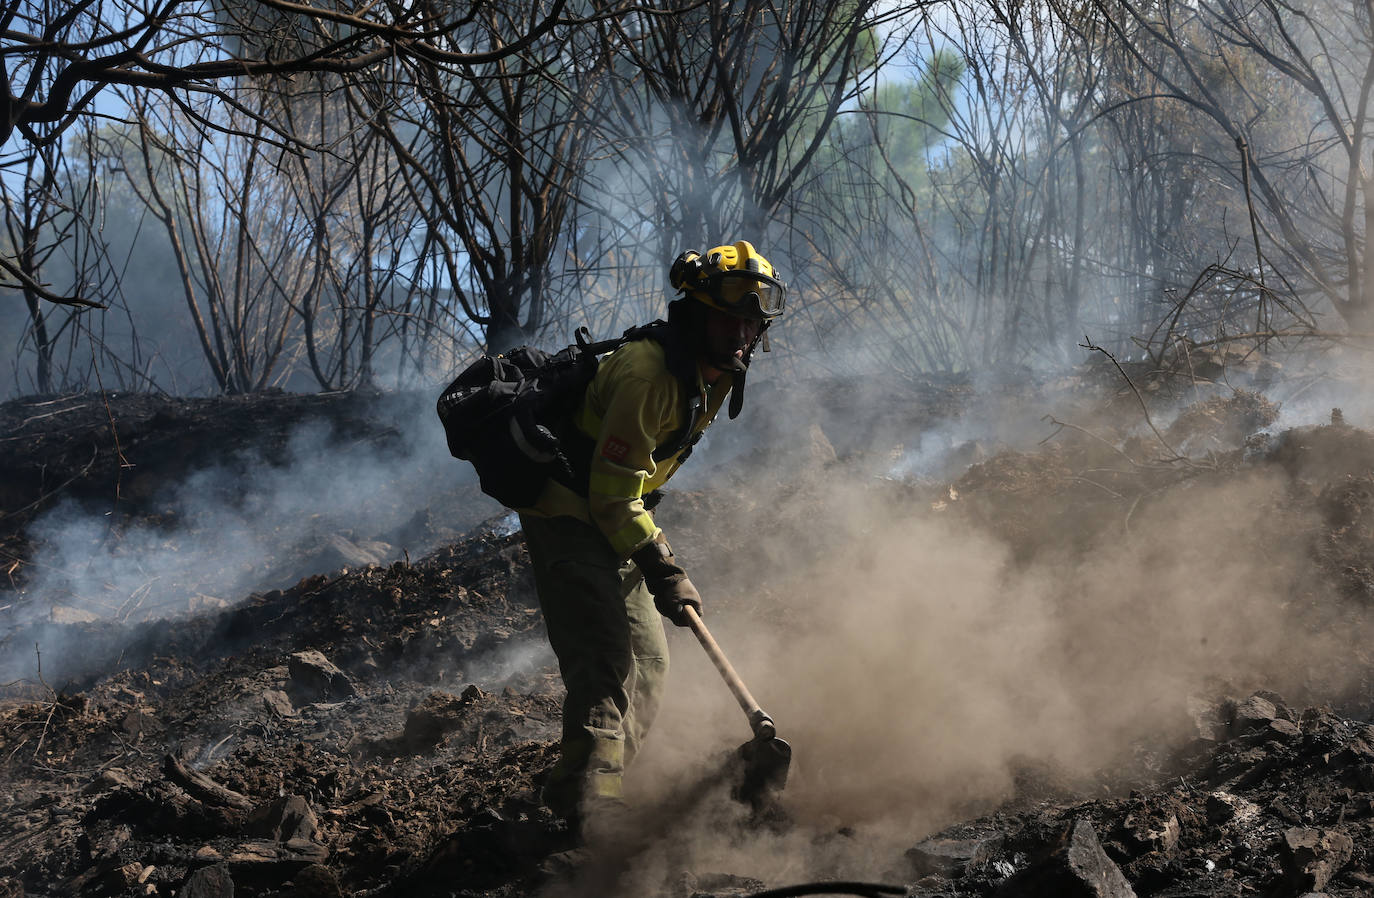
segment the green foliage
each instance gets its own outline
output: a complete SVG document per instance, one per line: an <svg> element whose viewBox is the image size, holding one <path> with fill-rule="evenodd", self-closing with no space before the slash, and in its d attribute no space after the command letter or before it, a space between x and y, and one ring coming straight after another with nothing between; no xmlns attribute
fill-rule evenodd
<svg viewBox="0 0 1374 898"><path fill-rule="evenodd" d="M943 130L947 125L959 82L966 70L963 59L952 50L940 50L931 55L920 68L920 77L914 81L888 82L877 87L865 97L861 108L866 112L868 121L854 127L866 127L870 143L881 152L893 169L909 183L914 184L924 180L929 150L943 141Z"/></svg>

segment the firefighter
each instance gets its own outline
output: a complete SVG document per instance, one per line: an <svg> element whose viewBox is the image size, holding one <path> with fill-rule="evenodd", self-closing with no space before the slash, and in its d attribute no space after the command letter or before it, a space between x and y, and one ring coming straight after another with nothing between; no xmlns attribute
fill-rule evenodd
<svg viewBox="0 0 1374 898"><path fill-rule="evenodd" d="M684 253L671 265L670 284L680 295L669 304L667 338L634 340L605 357L563 437L576 471L572 484L550 481L534 507L521 510L520 517L532 563L539 601L567 693L563 709L561 753L542 790L544 804L575 827L604 810L622 807L622 780L658 711L668 667L667 645L661 616L686 627L685 607L701 610L701 599L650 513L659 488L674 474L729 396L731 419L739 413L749 358L771 322L783 312L785 288L769 262L747 241Z"/></svg>

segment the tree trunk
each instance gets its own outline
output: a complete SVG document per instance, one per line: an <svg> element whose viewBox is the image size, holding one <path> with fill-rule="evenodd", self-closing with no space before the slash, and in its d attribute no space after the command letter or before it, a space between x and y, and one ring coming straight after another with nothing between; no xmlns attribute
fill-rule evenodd
<svg viewBox="0 0 1374 898"><path fill-rule="evenodd" d="M506 295L489 295L489 301L491 312L489 322L486 327L487 349L489 353L505 353L527 342L528 338L518 319L520 304L518 297Z"/></svg>

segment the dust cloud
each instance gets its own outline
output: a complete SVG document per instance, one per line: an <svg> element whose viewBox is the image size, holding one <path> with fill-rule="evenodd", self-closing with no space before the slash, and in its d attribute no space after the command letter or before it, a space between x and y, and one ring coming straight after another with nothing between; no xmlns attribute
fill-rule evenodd
<svg viewBox="0 0 1374 898"><path fill-rule="evenodd" d="M727 613L712 615L709 593L706 620L745 680L796 752L786 802L800 825L788 835L752 834L719 825L720 804L691 833L692 869L746 869L764 879L874 872L873 857L895 858L927 833L1039 790L1072 789L1079 795L1121 789L1198 735L1188 700L1246 696L1256 689L1275 690L1295 704L1350 686L1349 649L1371 635L1339 622L1341 600L1329 593L1310 556L1318 523L1291 501L1292 484L1279 472L1256 471L1224 477L1200 476L1134 504L1123 503L1111 527L1087 516L1081 525L1098 531L1043 540L1051 548L1019 561L1014 546L960 515L957 500L942 507L886 502L872 484L824 471L789 499L761 497L756 518L739 526L740 550L756 562L749 587L757 592ZM665 710L632 776L648 801L677 801L671 793L751 734L741 713L689 635L673 633L673 671Z"/></svg>

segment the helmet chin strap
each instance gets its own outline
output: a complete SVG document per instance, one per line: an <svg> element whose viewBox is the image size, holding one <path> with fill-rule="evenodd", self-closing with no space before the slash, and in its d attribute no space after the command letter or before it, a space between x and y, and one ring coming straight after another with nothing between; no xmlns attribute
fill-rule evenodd
<svg viewBox="0 0 1374 898"><path fill-rule="evenodd" d="M730 420L737 418L743 407L747 371L754 351L760 342L764 340L770 322L765 321L761 326L760 330L744 353L742 358L737 358L732 354L729 360L729 364L721 369L732 374L732 383L730 401L728 409L728 416Z"/></svg>
<svg viewBox="0 0 1374 898"><path fill-rule="evenodd" d="M705 363L711 367L721 372L730 374L732 378L729 409L729 419L735 419L742 409L744 388L748 365L747 361L732 354L728 356L715 356L705 359Z"/></svg>
<svg viewBox="0 0 1374 898"><path fill-rule="evenodd" d="M737 418L743 406L747 367L739 360L734 360L739 366L739 371L732 371L732 385L728 413L729 420Z"/></svg>

